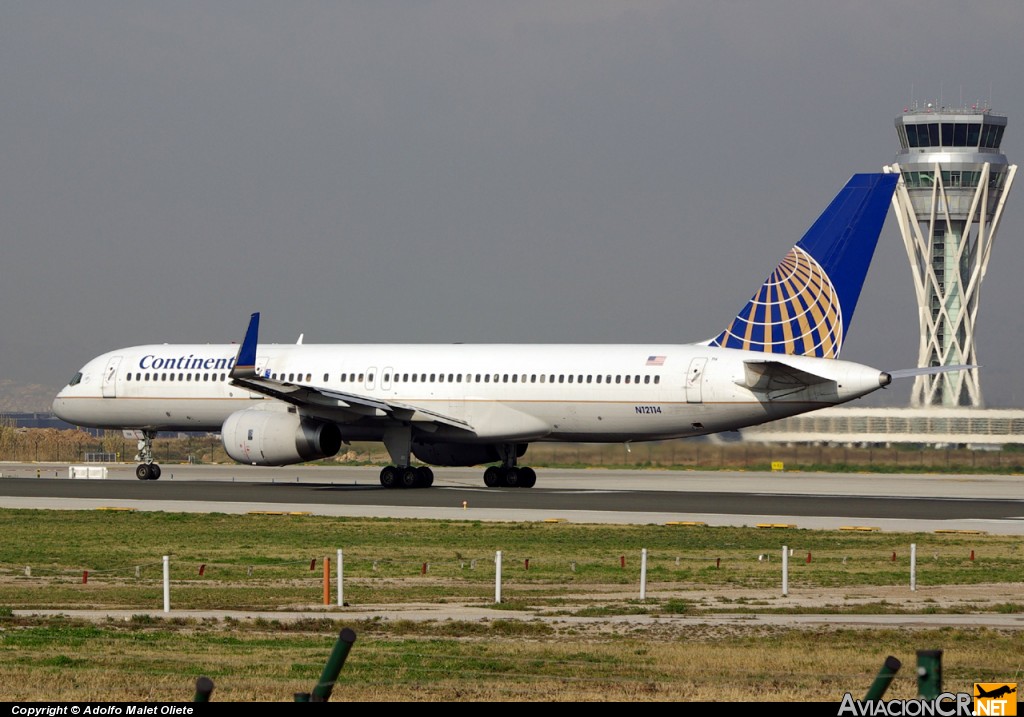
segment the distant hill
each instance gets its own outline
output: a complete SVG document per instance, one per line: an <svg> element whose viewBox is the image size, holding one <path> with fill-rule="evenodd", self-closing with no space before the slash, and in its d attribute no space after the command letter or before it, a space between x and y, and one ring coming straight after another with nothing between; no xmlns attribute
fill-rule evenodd
<svg viewBox="0 0 1024 717"><path fill-rule="evenodd" d="M36 384L21 384L9 379L0 379L0 412L47 412L51 410L51 404L56 393L60 390L60 386Z"/></svg>

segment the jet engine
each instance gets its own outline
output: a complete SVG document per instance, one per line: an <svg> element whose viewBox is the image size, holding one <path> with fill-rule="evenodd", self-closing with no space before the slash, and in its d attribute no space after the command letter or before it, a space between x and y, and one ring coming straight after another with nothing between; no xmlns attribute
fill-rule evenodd
<svg viewBox="0 0 1024 717"><path fill-rule="evenodd" d="M235 461L251 465L272 466L287 465L334 456L339 451L342 441L341 433L336 424L303 417L291 412L272 411L253 408L238 411L230 415L222 426L222 442L227 453Z"/></svg>

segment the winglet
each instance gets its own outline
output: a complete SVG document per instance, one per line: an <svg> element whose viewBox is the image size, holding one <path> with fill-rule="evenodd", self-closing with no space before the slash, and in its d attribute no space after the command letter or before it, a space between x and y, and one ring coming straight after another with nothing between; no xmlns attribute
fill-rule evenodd
<svg viewBox="0 0 1024 717"><path fill-rule="evenodd" d="M779 354L790 354L834 358L838 356L844 340L881 231L898 177L892 174L855 174L801 240L793 248L750 301L723 332L710 341L709 345Z"/></svg>
<svg viewBox="0 0 1024 717"><path fill-rule="evenodd" d="M229 376L233 379L256 377L255 369L260 312L254 312L251 316L249 325Z"/></svg>

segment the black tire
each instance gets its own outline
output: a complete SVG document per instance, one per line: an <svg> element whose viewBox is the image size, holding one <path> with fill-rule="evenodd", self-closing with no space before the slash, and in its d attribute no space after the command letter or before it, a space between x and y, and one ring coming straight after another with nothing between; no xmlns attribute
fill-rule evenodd
<svg viewBox="0 0 1024 717"><path fill-rule="evenodd" d="M506 487L518 487L520 484L520 470L515 467L510 467L505 469L504 468L503 482Z"/></svg>
<svg viewBox="0 0 1024 717"><path fill-rule="evenodd" d="M419 476L419 485L422 487L431 487L434 481L434 477L432 469L425 466L423 466L417 469Z"/></svg>
<svg viewBox="0 0 1024 717"><path fill-rule="evenodd" d="M399 478L398 469L394 466L385 466L380 473L380 482L383 487L391 489L397 487Z"/></svg>
<svg viewBox="0 0 1024 717"><path fill-rule="evenodd" d="M402 469L398 469L401 488L416 488L420 486L420 479L418 471L415 468L409 467Z"/></svg>
<svg viewBox="0 0 1024 717"><path fill-rule="evenodd" d="M158 480L161 476L162 471L158 464L150 464L150 480Z"/></svg>
<svg viewBox="0 0 1024 717"><path fill-rule="evenodd" d="M500 468L496 466L489 466L484 473L484 482L486 486L491 488L498 487L502 482L502 473Z"/></svg>
<svg viewBox="0 0 1024 717"><path fill-rule="evenodd" d="M151 472L149 464L139 464L135 471L137 479L142 480L149 480Z"/></svg>
<svg viewBox="0 0 1024 717"><path fill-rule="evenodd" d="M531 488L535 486L537 478L536 472L531 467L524 467L519 469L519 486L525 488Z"/></svg>

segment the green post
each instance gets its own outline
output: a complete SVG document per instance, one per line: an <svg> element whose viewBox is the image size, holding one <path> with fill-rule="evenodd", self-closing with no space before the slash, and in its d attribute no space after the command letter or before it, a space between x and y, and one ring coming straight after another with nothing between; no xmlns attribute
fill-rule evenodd
<svg viewBox="0 0 1024 717"><path fill-rule="evenodd" d="M885 660L883 665L866 695L863 701L876 701L881 699L896 675L901 666L900 660L895 657L890 655Z"/></svg>
<svg viewBox="0 0 1024 717"><path fill-rule="evenodd" d="M214 686L213 680L206 676L202 676L196 680L196 684L195 693L193 698L193 702L209 702Z"/></svg>
<svg viewBox="0 0 1024 717"><path fill-rule="evenodd" d="M325 702L329 701L333 687L356 638L355 632L349 628L345 628L341 631L317 684L311 692L310 702Z"/></svg>
<svg viewBox="0 0 1024 717"><path fill-rule="evenodd" d="M941 668L942 650L917 650L917 659L918 693L920 697L927 699L936 699L942 690L942 679Z"/></svg>

